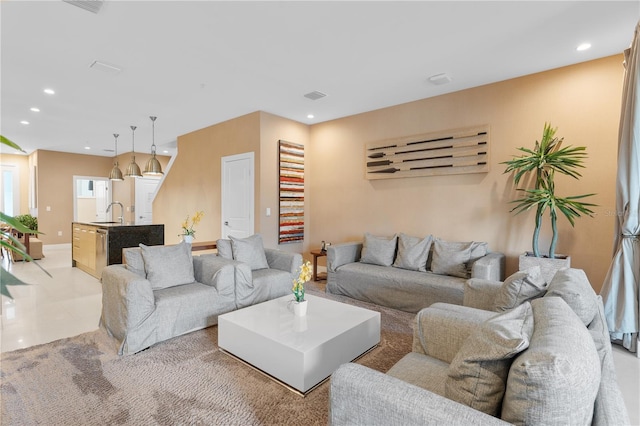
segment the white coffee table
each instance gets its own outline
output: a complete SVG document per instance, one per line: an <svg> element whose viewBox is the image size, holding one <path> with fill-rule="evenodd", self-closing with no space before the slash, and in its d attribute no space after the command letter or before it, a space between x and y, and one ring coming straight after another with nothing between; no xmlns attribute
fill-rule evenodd
<svg viewBox="0 0 640 426"><path fill-rule="evenodd" d="M376 346L380 340L380 313L354 306L307 294L305 298L309 303L306 317L295 317L289 302L293 300L293 296L289 295L218 316L218 344L221 349L271 376L298 393L303 395L309 392L326 379L342 364L356 359Z"/></svg>

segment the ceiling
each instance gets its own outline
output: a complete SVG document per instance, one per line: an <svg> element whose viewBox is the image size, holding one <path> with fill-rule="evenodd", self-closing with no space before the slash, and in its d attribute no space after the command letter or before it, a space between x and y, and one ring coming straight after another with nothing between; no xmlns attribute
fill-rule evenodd
<svg viewBox="0 0 640 426"><path fill-rule="evenodd" d="M1 37L1 134L22 146L28 154L37 149L96 155L113 156L114 133L120 134L118 153L131 151L131 125L136 125L135 151L150 152L152 135L150 115L156 116L155 139L159 154L174 154L177 136L239 116L261 110L304 123L311 124L621 53L630 43L640 15L640 1L526 1L326 2L105 1L99 13L92 13L60 0L40 1L0 0ZM427 78L444 73L453 80L448 84L434 85ZM119 73L89 67L95 60L119 68ZM316 90L328 96L314 101L302 96ZM575 51L583 41L593 44L588 51ZM42 93L45 88L55 89L55 96ZM16 152L3 146L1 152Z"/></svg>

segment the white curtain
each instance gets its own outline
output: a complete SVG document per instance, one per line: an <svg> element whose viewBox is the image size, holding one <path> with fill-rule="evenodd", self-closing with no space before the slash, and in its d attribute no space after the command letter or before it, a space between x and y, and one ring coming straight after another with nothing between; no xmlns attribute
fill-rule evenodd
<svg viewBox="0 0 640 426"><path fill-rule="evenodd" d="M640 220L639 216L640 202L640 70L638 66L638 45L640 33L640 21L636 28L631 48L625 51L625 73L619 134L616 204L617 215L613 259L601 291L605 309L605 313L612 341L621 344L630 351L638 354L638 343L640 324Z"/></svg>

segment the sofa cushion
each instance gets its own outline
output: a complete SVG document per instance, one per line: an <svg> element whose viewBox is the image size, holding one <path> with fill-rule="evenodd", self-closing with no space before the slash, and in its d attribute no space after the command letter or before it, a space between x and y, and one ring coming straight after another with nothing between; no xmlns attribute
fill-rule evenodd
<svg viewBox="0 0 640 426"><path fill-rule="evenodd" d="M531 301L534 318L534 328L529 348L514 360L510 369L502 409L501 419L510 423L538 425L547 424L578 425L591 424L594 410L594 403L601 379L600 362L594 342L585 326L568 305L560 297L544 297Z"/></svg>
<svg viewBox="0 0 640 426"><path fill-rule="evenodd" d="M148 246L140 244L141 251L144 261L146 276L154 290L166 288L195 282L191 248L190 244L182 242L176 245L160 246Z"/></svg>
<svg viewBox="0 0 640 426"><path fill-rule="evenodd" d="M396 258L393 264L394 267L422 272L427 272L426 266L428 257L432 243L432 236L430 235L424 238L414 237L401 233L398 238L398 250Z"/></svg>
<svg viewBox="0 0 640 426"><path fill-rule="evenodd" d="M230 236L232 251L234 260L246 263L250 266L251 270L255 270L269 268L264 249L262 237L258 234L255 234L246 238L239 238Z"/></svg>
<svg viewBox="0 0 640 426"><path fill-rule="evenodd" d="M590 324L598 312L597 297L585 273L582 269L564 268L557 271L547 289L545 297L560 297L566 302L581 320L586 327Z"/></svg>
<svg viewBox="0 0 640 426"><path fill-rule="evenodd" d="M124 248L123 250L124 258L127 270L131 271L142 277L146 278L146 274L144 260L142 256L142 250L138 247L132 247L130 248Z"/></svg>
<svg viewBox="0 0 640 426"><path fill-rule="evenodd" d="M512 309L525 302L543 296L546 290L547 284L542 276L540 266L535 266L523 271L519 271L506 278L495 297L493 311L504 311Z"/></svg>
<svg viewBox="0 0 640 426"><path fill-rule="evenodd" d="M360 262L365 263L383 266L390 266L393 264L395 256L397 243L397 234L390 238L375 236L369 233L365 233L361 257Z"/></svg>
<svg viewBox="0 0 640 426"><path fill-rule="evenodd" d="M433 256L430 267L432 272L437 274L454 276L462 278L470 278L473 262L487 254L488 246L487 242L450 242L435 238L433 245Z"/></svg>
<svg viewBox="0 0 640 426"><path fill-rule="evenodd" d="M233 254L232 250L231 241L230 239L219 239L216 241L218 257L219 256L228 259L233 259Z"/></svg>
<svg viewBox="0 0 640 426"><path fill-rule="evenodd" d="M527 348L533 331L533 315L530 304L526 302L512 310L493 317L478 326L477 332L471 334L466 340L450 364L446 382L445 393L446 397L493 416L499 415L508 374L512 359L518 354Z"/></svg>

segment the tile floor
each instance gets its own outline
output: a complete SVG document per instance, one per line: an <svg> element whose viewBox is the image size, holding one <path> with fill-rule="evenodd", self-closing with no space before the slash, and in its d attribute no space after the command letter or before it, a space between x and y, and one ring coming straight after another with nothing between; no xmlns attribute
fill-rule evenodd
<svg viewBox="0 0 640 426"><path fill-rule="evenodd" d="M53 277L48 277L34 264L21 262L11 264L4 258L4 264L15 276L32 285L8 287L14 299L2 297L0 351L6 352L88 332L98 328L101 306L101 285L99 280L71 266L71 246L44 246L45 257L39 262ZM640 358L615 345L613 353L619 384L625 399L633 425L640 425Z"/></svg>

